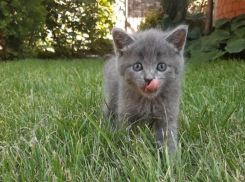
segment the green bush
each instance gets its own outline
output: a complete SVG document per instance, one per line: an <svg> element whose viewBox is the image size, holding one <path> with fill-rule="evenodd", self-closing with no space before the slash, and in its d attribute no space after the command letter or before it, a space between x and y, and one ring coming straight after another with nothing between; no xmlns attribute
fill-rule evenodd
<svg viewBox="0 0 245 182"><path fill-rule="evenodd" d="M146 12L145 21L146 22L142 22L139 26L139 29L142 30L146 29L159 27L160 28L165 29L176 26L184 22L186 18L187 13L187 9L189 1L190 0L161 0L161 7L159 10L155 9Z"/></svg>
<svg viewBox="0 0 245 182"><path fill-rule="evenodd" d="M161 6L162 6L164 11L164 15L162 25L163 29L167 29L167 28L176 26L182 23L186 20L187 10L189 4L189 0L161 0Z"/></svg>
<svg viewBox="0 0 245 182"><path fill-rule="evenodd" d="M32 57L36 55L36 44L40 37L40 32L42 31L45 21L46 12L45 7L41 4L42 0L24 0L26 1L18 0L1 0L0 3L0 47L1 45L0 54L0 60L14 59L17 58Z"/></svg>
<svg viewBox="0 0 245 182"><path fill-rule="evenodd" d="M111 52L111 44L108 35L109 35L114 23L113 14L113 6L114 0L77 0L73 1L67 0L60 1L52 0L0 0L0 60L5 60L35 57L47 58L62 57L83 57L89 54L103 55Z"/></svg>
<svg viewBox="0 0 245 182"><path fill-rule="evenodd" d="M185 23L189 25L189 31L188 31L186 47L187 52L188 54L189 46L190 46L192 41L200 39L202 35L202 30L204 29L205 23L205 17L204 13L196 13L194 14L187 14L186 20L182 23ZM164 23L163 25L164 20L164 16L163 9L157 10L158 9L154 9L150 11L147 11L146 14L145 21L140 24L138 28L140 29L138 30L143 30L153 28L159 28L164 29Z"/></svg>
<svg viewBox="0 0 245 182"><path fill-rule="evenodd" d="M189 48L193 41L200 39L202 36L205 24L205 17L204 13L195 13L193 14L189 14L187 15L186 24L189 26L188 31L186 45L185 49L186 53L187 56L191 55L190 54Z"/></svg>
<svg viewBox="0 0 245 182"><path fill-rule="evenodd" d="M224 55L238 57L244 56L245 50L245 15L241 15L239 16L231 19L227 18L219 20L215 22L215 28L213 32L209 35L201 38L197 40L192 41L190 46L189 49L191 58L195 60L213 60L218 58Z"/></svg>
<svg viewBox="0 0 245 182"><path fill-rule="evenodd" d="M61 1L49 0L45 0L44 3L47 9L48 13L46 20L46 32L43 36L43 39L46 43L48 45L54 49L55 53L60 53L58 55L66 57L85 57L86 55L93 54L99 55L108 53L110 50L111 44L108 44L109 41L107 37L114 24L112 4L115 0L107 0L99 1L101 0L73 1L67 1L65 4ZM52 41L46 37L49 31L50 32Z"/></svg>
<svg viewBox="0 0 245 182"><path fill-rule="evenodd" d="M161 27L162 22L163 18L163 13L162 9L158 10L159 9L151 9L153 10L146 11L145 20L144 22L141 22L138 28L139 30L143 30L153 28Z"/></svg>
<svg viewBox="0 0 245 182"><path fill-rule="evenodd" d="M89 53L95 55L104 56L104 55L113 53L113 51L112 40L107 39L103 38L99 38L101 39L97 39L92 43L90 45L90 49Z"/></svg>

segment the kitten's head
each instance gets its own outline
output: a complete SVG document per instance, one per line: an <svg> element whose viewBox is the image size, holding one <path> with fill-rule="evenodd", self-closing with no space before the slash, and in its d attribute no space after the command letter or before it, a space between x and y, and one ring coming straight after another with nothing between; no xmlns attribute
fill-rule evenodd
<svg viewBox="0 0 245 182"><path fill-rule="evenodd" d="M133 35L130 35L123 31L122 29L114 28L112 34L113 36L115 52L117 57L117 67L120 74L127 83L132 86L139 90L139 92L145 96L150 98L154 97L164 89L176 81L179 81L183 67L184 61L183 54L184 48L187 32L188 27L185 25L181 25L176 28L170 31L162 31L154 29L139 32Z"/></svg>

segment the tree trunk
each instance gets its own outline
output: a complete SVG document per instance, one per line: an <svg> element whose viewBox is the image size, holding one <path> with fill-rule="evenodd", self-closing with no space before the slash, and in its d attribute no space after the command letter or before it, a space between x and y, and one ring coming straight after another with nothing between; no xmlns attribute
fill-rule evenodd
<svg viewBox="0 0 245 182"><path fill-rule="evenodd" d="M54 30L53 28L53 33L54 39L57 43L61 51L62 55L66 56L64 57L69 57L69 55L65 53L60 42L58 37L56 35Z"/></svg>
<svg viewBox="0 0 245 182"><path fill-rule="evenodd" d="M213 0L208 0L207 9L206 20L204 33L206 34L204 35L207 35L212 27L213 10Z"/></svg>
<svg viewBox="0 0 245 182"><path fill-rule="evenodd" d="M206 6L206 0L202 0L202 2L200 6L200 11L203 12L203 11Z"/></svg>

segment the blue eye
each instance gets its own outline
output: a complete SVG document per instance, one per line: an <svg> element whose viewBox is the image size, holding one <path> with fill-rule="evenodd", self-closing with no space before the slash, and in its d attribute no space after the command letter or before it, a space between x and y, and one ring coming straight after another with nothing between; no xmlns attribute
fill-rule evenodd
<svg viewBox="0 0 245 182"><path fill-rule="evenodd" d="M157 66L157 70L162 72L166 70L167 69L167 65L164 63L159 63Z"/></svg>
<svg viewBox="0 0 245 182"><path fill-rule="evenodd" d="M140 71L144 68L143 67L141 63L137 63L133 65L133 69L136 71Z"/></svg>

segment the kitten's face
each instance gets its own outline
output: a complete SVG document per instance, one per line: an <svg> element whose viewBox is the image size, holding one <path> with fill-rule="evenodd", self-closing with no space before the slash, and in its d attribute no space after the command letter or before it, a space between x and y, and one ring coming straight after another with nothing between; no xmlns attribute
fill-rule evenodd
<svg viewBox="0 0 245 182"><path fill-rule="evenodd" d="M147 32L143 34L135 35L134 40L128 47L121 50L120 54L118 54L118 60L117 64L119 73L120 73L126 82L136 89L143 95L150 98L157 96L163 89L169 86L169 84L173 83L176 78L180 77L182 70L184 61L183 58L182 53L179 52L177 48L165 40L166 39L166 35L162 33L154 34L154 36L151 32ZM152 91L146 91L146 87L152 79L157 79L159 82L159 89Z"/></svg>

